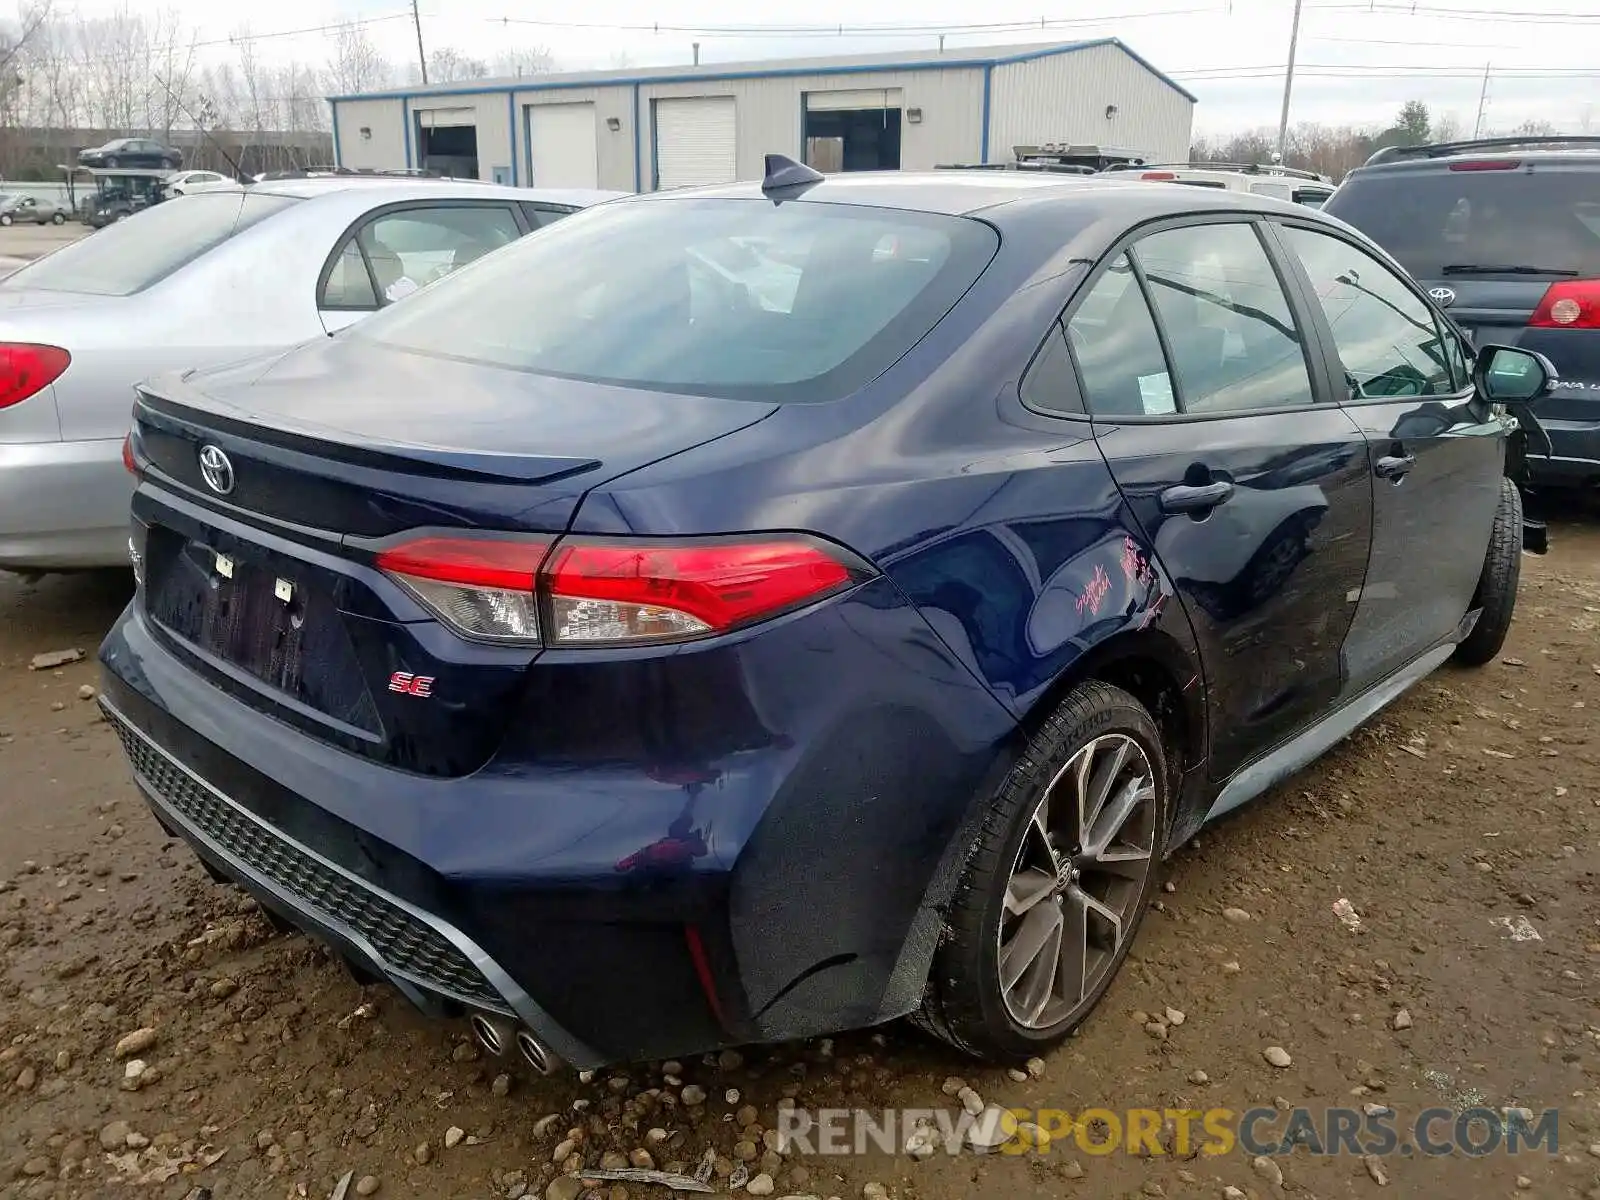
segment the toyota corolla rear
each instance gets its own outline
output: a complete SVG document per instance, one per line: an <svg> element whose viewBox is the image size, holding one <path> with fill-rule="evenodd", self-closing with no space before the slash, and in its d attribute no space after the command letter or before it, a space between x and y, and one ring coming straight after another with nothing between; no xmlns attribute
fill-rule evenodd
<svg viewBox="0 0 1600 1200"><path fill-rule="evenodd" d="M954 830L1012 722L870 560L755 496L714 495L696 483L701 465L776 438L815 437L819 415L872 385L950 312L997 251L995 231L966 217L751 199L670 199L606 205L480 263L352 331L273 362L151 383L141 391L127 457L139 480L132 513L140 591L104 645L106 706L154 812L214 868L435 1013L470 1011L502 1041L520 1031L529 1055L587 1065L861 1025L914 1008L923 980L898 968L914 929L932 945L924 904ZM771 239L806 263L795 286L777 289L696 266L740 238ZM653 472L682 499L676 518L618 504L607 485Z"/></svg>

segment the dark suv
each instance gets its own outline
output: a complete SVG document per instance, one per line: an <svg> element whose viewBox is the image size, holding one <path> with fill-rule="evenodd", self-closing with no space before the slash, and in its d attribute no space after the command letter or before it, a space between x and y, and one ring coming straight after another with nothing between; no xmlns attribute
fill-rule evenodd
<svg viewBox="0 0 1600 1200"><path fill-rule="evenodd" d="M1385 247L1476 342L1515 345L1546 354L1560 374L1557 389L1534 410L1551 438L1552 456L1530 459L1533 484L1589 487L1600 482L1600 136L1491 139L1381 150L1348 176L1324 210L1352 224Z"/></svg>

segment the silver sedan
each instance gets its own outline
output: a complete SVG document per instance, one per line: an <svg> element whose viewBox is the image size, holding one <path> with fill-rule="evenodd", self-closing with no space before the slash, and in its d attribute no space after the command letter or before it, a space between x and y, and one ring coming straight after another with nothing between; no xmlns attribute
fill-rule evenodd
<svg viewBox="0 0 1600 1200"><path fill-rule="evenodd" d="M594 191L519 189L461 181L331 177L233 187L175 198L49 254L0 281L0 568L25 572L125 566L130 481L120 457L130 418L133 384L156 373L233 362L326 336L471 261L567 214L618 194Z"/></svg>

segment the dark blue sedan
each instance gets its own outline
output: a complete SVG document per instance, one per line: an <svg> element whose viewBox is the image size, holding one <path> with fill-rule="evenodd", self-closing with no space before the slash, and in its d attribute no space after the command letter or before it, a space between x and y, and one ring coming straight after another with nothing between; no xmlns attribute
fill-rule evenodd
<svg viewBox="0 0 1600 1200"><path fill-rule="evenodd" d="M1311 760L1449 658L1480 664L1497 653L1513 616L1523 532L1518 487L1529 404L1551 387L1549 364L1525 351L1467 346L1393 262L1353 230L1308 209L1245 195L1087 178L949 172L826 179L779 159L765 183L650 196L599 206L477 263L337 336L256 362L143 386L125 458L138 477L130 547L141 587L103 647L106 709L158 821L284 921L326 939L361 977L387 979L427 1012L468 1016L490 1049L585 1067L865 1026L909 1014L964 1051L1004 1062L1062 1039L1099 1001L1127 952L1169 851Z"/></svg>

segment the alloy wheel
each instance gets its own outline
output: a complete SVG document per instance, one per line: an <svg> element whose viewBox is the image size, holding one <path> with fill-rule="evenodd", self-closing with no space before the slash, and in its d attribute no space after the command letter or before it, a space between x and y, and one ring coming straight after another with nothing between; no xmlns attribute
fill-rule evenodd
<svg viewBox="0 0 1600 1200"><path fill-rule="evenodd" d="M998 936L999 987L1010 1017L1024 1028L1046 1031L1074 1016L1096 993L1116 964L1136 921L1138 907L1155 860L1158 812L1155 775L1145 751L1131 736L1109 733L1088 742L1054 776L1031 815L1009 877Z"/></svg>

